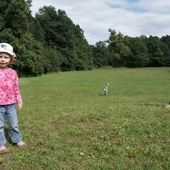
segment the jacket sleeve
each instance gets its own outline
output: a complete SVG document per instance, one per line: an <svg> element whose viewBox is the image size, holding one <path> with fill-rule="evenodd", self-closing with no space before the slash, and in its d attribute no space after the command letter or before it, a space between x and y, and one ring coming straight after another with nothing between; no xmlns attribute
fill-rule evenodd
<svg viewBox="0 0 170 170"><path fill-rule="evenodd" d="M14 70L14 75L13 86L14 94L16 102L16 103L21 104L23 103L20 91L19 86L18 80L18 76L16 72Z"/></svg>

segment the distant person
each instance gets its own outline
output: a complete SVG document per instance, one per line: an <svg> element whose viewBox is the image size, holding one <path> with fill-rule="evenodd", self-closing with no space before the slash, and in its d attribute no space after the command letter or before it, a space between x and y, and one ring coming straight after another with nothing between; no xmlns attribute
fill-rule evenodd
<svg viewBox="0 0 170 170"><path fill-rule="evenodd" d="M18 105L18 109L21 109L23 104L19 88L18 81L18 76L15 70L12 69L7 66L15 61L16 57L15 53L13 52L13 48L10 44L6 43L0 43L0 153L5 153L9 151L6 147L6 139L4 129L4 121L6 120L8 124L10 131L11 142L14 144L19 147L23 147L26 145L25 144L22 140L22 136L19 130L18 121L15 104L16 102Z"/></svg>
<svg viewBox="0 0 170 170"><path fill-rule="evenodd" d="M104 87L104 96L108 96L108 93L109 83L106 83Z"/></svg>

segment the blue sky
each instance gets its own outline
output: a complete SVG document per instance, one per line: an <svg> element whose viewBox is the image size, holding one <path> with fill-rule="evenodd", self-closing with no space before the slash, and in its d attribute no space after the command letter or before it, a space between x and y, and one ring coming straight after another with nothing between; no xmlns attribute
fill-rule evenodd
<svg viewBox="0 0 170 170"><path fill-rule="evenodd" d="M168 0L88 0L84 1L78 0L32 0L32 15L38 12L39 8L52 5L57 9L55 10L61 9L65 11L68 17L72 20L74 24L78 24L83 29L85 37L89 43L95 45L96 42L101 41L107 40L109 38L109 34L108 29L114 29L117 33L120 32L124 35L127 35L131 37L135 37L143 35L148 36L153 35L151 36L156 36L160 37L170 35L170 1Z"/></svg>

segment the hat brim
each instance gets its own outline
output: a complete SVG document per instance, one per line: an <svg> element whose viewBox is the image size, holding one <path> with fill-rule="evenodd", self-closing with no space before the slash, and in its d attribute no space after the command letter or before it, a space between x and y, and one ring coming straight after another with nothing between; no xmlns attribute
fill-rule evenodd
<svg viewBox="0 0 170 170"><path fill-rule="evenodd" d="M10 54L13 58L14 56L15 58L16 54L8 50L4 50L3 48L0 48L0 53L4 53L2 52Z"/></svg>

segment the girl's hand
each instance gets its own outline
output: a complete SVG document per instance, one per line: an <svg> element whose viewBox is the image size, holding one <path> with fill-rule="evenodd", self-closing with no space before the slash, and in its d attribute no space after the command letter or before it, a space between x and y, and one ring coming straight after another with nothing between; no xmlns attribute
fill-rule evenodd
<svg viewBox="0 0 170 170"><path fill-rule="evenodd" d="M21 103L18 104L18 109L20 110L22 108L23 104Z"/></svg>

